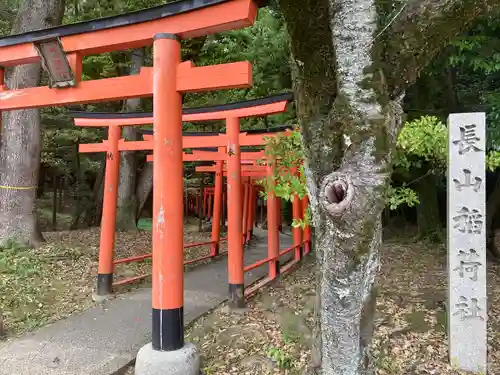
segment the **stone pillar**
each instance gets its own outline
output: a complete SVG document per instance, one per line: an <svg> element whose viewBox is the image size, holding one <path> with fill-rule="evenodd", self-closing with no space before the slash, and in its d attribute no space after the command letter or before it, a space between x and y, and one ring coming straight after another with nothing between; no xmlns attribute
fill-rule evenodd
<svg viewBox="0 0 500 375"><path fill-rule="evenodd" d="M487 362L487 306L486 283L487 270L486 255L486 237L485 218L486 212L485 197L485 113L462 113L460 114L451 114L448 121L449 137L448 144L449 150L448 165L448 254L449 293L448 298L448 325L450 364L460 369L476 373L486 374Z"/></svg>

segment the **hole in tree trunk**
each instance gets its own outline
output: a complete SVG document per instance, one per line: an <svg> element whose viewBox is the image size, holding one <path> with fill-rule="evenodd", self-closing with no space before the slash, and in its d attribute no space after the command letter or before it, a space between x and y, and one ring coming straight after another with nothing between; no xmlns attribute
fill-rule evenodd
<svg viewBox="0 0 500 375"><path fill-rule="evenodd" d="M343 201L345 198L347 194L347 188L345 184L339 181L338 181L326 187L325 195L326 195L328 203L333 204L337 204Z"/></svg>
<svg viewBox="0 0 500 375"><path fill-rule="evenodd" d="M332 215L341 215L346 211L353 199L354 194L354 190L348 178L346 179L337 177L325 181L322 187L321 198L320 198L324 208Z"/></svg>

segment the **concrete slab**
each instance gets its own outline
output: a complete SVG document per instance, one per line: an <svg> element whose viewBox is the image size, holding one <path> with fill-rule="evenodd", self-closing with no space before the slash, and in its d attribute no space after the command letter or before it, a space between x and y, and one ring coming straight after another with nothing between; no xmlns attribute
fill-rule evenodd
<svg viewBox="0 0 500 375"><path fill-rule="evenodd" d="M0 375L106 375L115 373L134 360L139 349L151 340L151 288L142 288L107 302L100 306L72 316L17 339L9 341L0 345ZM185 274L185 319L186 325L225 301L228 293L227 274L227 258L223 257L218 261L200 266ZM267 256L267 232L255 228L254 233L256 237L253 244L245 253L245 264L249 265ZM248 285L267 275L267 265L248 272L245 276L245 284ZM291 246L292 237L284 235L281 239L281 249ZM293 254L288 254L281 258L283 262L289 260Z"/></svg>

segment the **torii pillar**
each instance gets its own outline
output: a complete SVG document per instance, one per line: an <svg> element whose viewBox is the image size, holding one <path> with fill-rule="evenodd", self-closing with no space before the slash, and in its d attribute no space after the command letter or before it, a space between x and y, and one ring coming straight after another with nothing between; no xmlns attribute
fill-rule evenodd
<svg viewBox="0 0 500 375"><path fill-rule="evenodd" d="M242 200L242 195L241 159L239 135L240 135L240 123L239 118L227 118L226 123L229 146L227 150L228 154L228 167L227 180L228 200L229 204L228 211L228 258L229 290L229 306L234 309L240 309L245 307L244 286L244 257L243 252L242 229L243 225L242 220L243 213Z"/></svg>

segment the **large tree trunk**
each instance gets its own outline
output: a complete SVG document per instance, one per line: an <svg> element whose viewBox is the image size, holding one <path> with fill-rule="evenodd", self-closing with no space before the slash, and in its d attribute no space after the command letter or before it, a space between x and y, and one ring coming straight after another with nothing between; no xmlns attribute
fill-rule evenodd
<svg viewBox="0 0 500 375"><path fill-rule="evenodd" d="M87 228L93 225L93 224L100 225L102 209L104 189L105 160L101 160L101 166L95 180L93 188L88 185L84 178L80 164L80 155L77 151L75 158L75 168L77 181L76 186L76 203L73 214L72 222L70 226L71 230L82 228Z"/></svg>
<svg viewBox="0 0 500 375"><path fill-rule="evenodd" d="M136 216L139 217L150 194L152 190L153 186L153 163L147 163L142 170L139 176L137 184L136 195L138 204L137 207L137 211Z"/></svg>
<svg viewBox="0 0 500 375"><path fill-rule="evenodd" d="M3 114L0 150L0 212L0 245L13 241L30 246L37 246L43 239L39 230L35 204L40 158L41 141L40 130L41 121L39 109L10 111ZM64 0L23 0L20 5L19 12L14 24L12 32L17 33L47 28L61 23L64 10ZM40 63L17 66L8 72L6 82L8 89L19 89L38 85L41 77Z"/></svg>
<svg viewBox="0 0 500 375"><path fill-rule="evenodd" d="M416 206L417 214L417 219L419 234L421 237L425 237L437 240L441 238L442 235L441 230L441 224L437 188L437 180L436 176L432 174L429 174L421 178L415 183L415 187L420 203Z"/></svg>
<svg viewBox="0 0 500 375"><path fill-rule="evenodd" d="M118 193L116 228L120 230L136 230L136 225L137 200L135 193L136 188L137 166L137 160L135 151L120 152L120 173ZM144 49L137 49L132 52L132 65L130 69L130 74L138 74L144 62ZM137 98L125 100L125 111L130 112L139 110L142 102ZM123 127L123 138L127 140L137 140L137 129L131 126Z"/></svg>
<svg viewBox="0 0 500 375"><path fill-rule="evenodd" d="M457 89L456 90L457 73L456 68L452 67L453 66L448 66L446 73L447 80L446 89L446 100L448 111L451 113L458 111L460 107L460 102Z"/></svg>
<svg viewBox="0 0 500 375"><path fill-rule="evenodd" d="M94 184L92 192L90 201L88 203L88 209L84 211L83 220L83 225L85 228L91 226L100 226L102 215L104 196L105 170L105 166L106 162L104 159L102 162L102 166Z"/></svg>
<svg viewBox="0 0 500 375"><path fill-rule="evenodd" d="M494 224L495 218L499 210L500 204L500 173L499 173L493 189L488 198L486 204L486 225L488 250L488 254L492 258L498 261L500 258L500 238L496 238L498 237L495 232L499 232L493 228Z"/></svg>
<svg viewBox="0 0 500 375"><path fill-rule="evenodd" d="M358 0L280 0L291 40L295 95L305 154L305 168L315 230L319 270L317 313L312 365L307 372L326 375L363 375L372 373L368 350L372 335L375 306L375 278L379 264L379 250L381 243L381 214L384 207L384 193L390 179L392 150L402 122L401 101L407 88L430 61L450 40L469 26L474 18L493 10L500 0L454 1L436 0L394 1Z"/></svg>
<svg viewBox="0 0 500 375"><path fill-rule="evenodd" d="M379 251L382 233L381 214L385 204L384 191L390 181L391 163L391 150L395 143L395 133L401 127L402 113L400 101L390 101L384 87L376 85L385 79L381 70L374 70L372 57L360 49L369 44L376 26L376 13L369 1L353 2L337 10L332 21L333 30L323 30L333 41L329 50L324 49L314 52L307 47L294 49L296 93L306 156L306 174L313 213L319 269L318 312L315 359L319 361L311 367L312 372L328 375L354 375L371 373L368 347L371 341L376 297L375 280L379 265ZM311 74L310 70L326 72L323 80L301 79ZM292 40L294 32L303 33L291 26ZM369 69L374 73L369 78L366 73ZM307 57L317 52L321 56ZM326 66L317 63L320 58ZM334 72L332 60L337 68Z"/></svg>

